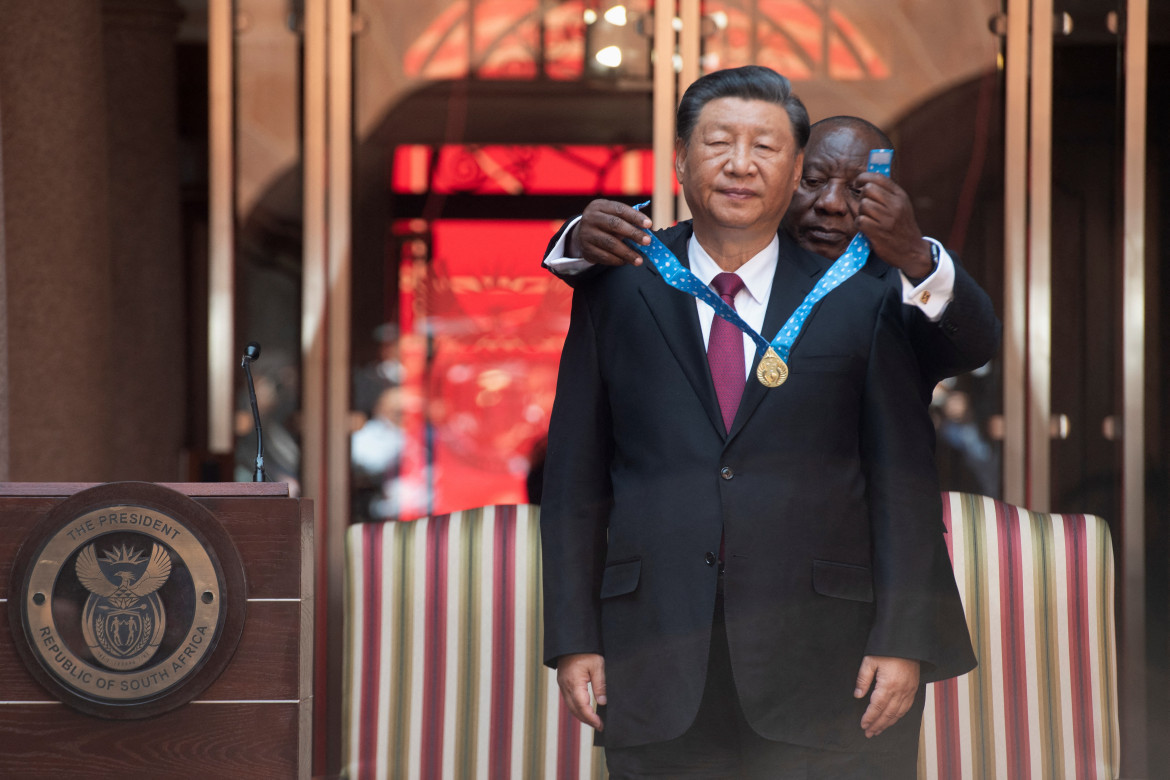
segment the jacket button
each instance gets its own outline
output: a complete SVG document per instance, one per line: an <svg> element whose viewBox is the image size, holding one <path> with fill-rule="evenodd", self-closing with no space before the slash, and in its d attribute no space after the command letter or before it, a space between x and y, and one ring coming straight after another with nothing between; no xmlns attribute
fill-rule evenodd
<svg viewBox="0 0 1170 780"><path fill-rule="evenodd" d="M713 566L717 561L717 556L712 552L707 552L704 558L706 565Z"/></svg>
<svg viewBox="0 0 1170 780"><path fill-rule="evenodd" d="M729 480L733 478L734 474L733 470L729 466L725 466L721 468L720 473L721 477L726 480Z"/></svg>

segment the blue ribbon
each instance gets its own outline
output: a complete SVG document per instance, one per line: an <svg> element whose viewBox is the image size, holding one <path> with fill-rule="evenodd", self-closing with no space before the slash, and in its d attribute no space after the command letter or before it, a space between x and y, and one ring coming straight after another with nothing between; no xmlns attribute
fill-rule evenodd
<svg viewBox="0 0 1170 780"><path fill-rule="evenodd" d="M654 266L669 285L698 299L711 306L715 313L750 336L757 346L757 353L762 357L770 347L787 363L790 351L814 305L863 267L870 253L870 242L861 232L855 235L845 251L818 281L814 288L793 313L770 343L748 324L708 286L702 283L648 228L645 232L651 237L651 245L644 246L627 239L626 243L640 253ZM869 153L867 171L889 176L894 150L876 149ZM635 207L638 211L648 205L650 200Z"/></svg>

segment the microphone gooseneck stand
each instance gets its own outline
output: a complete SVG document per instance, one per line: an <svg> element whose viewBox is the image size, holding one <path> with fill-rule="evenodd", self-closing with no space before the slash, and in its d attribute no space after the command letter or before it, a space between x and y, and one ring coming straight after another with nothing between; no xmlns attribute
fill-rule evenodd
<svg viewBox="0 0 1170 780"><path fill-rule="evenodd" d="M261 420L257 403L257 398L250 366L252 362L259 359L261 348L257 342L250 342L247 346L243 356L241 365L245 372L247 379L248 390L257 438L257 450L253 482L263 482L267 479L264 471L263 446Z"/></svg>

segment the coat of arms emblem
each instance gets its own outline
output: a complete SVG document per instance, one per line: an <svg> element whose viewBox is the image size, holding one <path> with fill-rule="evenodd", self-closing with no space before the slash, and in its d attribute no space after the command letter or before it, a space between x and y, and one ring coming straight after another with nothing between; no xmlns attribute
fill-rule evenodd
<svg viewBox="0 0 1170 780"><path fill-rule="evenodd" d="M247 592L242 563L230 537L207 507L168 487L146 483L112 483L83 489L48 509L22 544L14 562L9 589L9 622L21 655L32 676L59 699L82 712L106 718L123 719L151 717L191 701L220 675L238 645L244 622Z"/></svg>
<svg viewBox="0 0 1170 780"><path fill-rule="evenodd" d="M167 550L160 544L154 544L148 559L139 549L125 545L108 550L99 559L95 544L90 544L79 553L75 568L79 580L90 593L83 610L82 629L87 645L97 660L111 670L129 670L139 668L156 654L163 637L166 623L164 607L157 592L170 576L172 564Z"/></svg>

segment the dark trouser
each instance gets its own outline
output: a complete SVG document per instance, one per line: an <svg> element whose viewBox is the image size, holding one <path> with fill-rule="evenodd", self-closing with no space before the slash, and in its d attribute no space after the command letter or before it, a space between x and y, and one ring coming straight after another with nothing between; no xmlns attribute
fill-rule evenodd
<svg viewBox="0 0 1170 780"><path fill-rule="evenodd" d="M606 748L607 766L612 780L632 780L636 778L720 778L799 779L914 780L917 770L917 753L843 753L772 741L759 736L748 723L740 706L733 679L724 620L721 587L716 603L708 672L701 704L694 724L680 737L670 741L626 748Z"/></svg>

